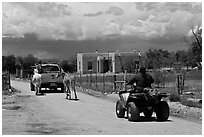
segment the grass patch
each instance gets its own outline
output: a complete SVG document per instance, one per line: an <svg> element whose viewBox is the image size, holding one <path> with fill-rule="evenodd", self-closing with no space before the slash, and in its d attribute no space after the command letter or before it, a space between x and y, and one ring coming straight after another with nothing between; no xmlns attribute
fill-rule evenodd
<svg viewBox="0 0 204 137"><path fill-rule="evenodd" d="M184 96L182 96L180 102L182 104L186 106L200 108L202 108L202 103L191 101L193 100L188 100L188 98Z"/></svg>
<svg viewBox="0 0 204 137"><path fill-rule="evenodd" d="M169 101L174 102L179 102L184 105L187 106L191 107L202 108L202 103L200 102L195 102L191 100L189 100L187 99L189 98L184 95L181 96L176 93L170 93L169 97Z"/></svg>
<svg viewBox="0 0 204 137"><path fill-rule="evenodd" d="M181 100L180 95L179 95L175 93L170 93L169 98L170 101L173 102L180 102Z"/></svg>
<svg viewBox="0 0 204 137"><path fill-rule="evenodd" d="M2 91L2 95L10 96L16 93L20 93L21 92L17 90L12 87L10 88L12 89L4 90Z"/></svg>

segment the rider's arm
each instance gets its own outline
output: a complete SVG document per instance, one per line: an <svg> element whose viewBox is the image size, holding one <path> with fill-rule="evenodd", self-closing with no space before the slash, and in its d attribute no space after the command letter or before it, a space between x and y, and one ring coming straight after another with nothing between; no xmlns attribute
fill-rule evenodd
<svg viewBox="0 0 204 137"><path fill-rule="evenodd" d="M136 77L132 78L128 83L127 81L127 85L133 85L136 81Z"/></svg>
<svg viewBox="0 0 204 137"><path fill-rule="evenodd" d="M154 82L153 78L152 77L151 75L150 77L150 81L152 85Z"/></svg>

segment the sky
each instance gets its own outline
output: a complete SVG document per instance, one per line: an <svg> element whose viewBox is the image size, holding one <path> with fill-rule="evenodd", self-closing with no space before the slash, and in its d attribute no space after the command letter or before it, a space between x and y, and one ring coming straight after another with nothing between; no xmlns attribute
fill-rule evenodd
<svg viewBox="0 0 204 137"><path fill-rule="evenodd" d="M69 3L61 2L19 2L2 2L2 55L7 55L24 56L31 54L39 58L52 58L67 59L74 56L80 52L95 52L96 50L99 52L128 51L132 51L135 49L139 51L146 51L151 48L158 48L171 51L174 51L188 48L183 41L183 37L190 36L190 29L202 24L202 2L196 2L143 2L73 2Z"/></svg>

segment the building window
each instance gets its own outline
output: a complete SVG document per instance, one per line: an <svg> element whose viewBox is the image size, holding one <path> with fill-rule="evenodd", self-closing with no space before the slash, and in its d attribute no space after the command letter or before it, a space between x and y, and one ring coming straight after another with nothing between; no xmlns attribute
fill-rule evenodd
<svg viewBox="0 0 204 137"><path fill-rule="evenodd" d="M88 70L93 70L92 65L92 61L88 62Z"/></svg>

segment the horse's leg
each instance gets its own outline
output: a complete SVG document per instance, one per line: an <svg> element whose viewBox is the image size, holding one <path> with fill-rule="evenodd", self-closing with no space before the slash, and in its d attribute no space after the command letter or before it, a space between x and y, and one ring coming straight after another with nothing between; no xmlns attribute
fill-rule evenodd
<svg viewBox="0 0 204 137"><path fill-rule="evenodd" d="M64 87L65 89L64 88L64 93L66 94L66 98L67 100L69 95L68 94L68 90L67 86L66 81L63 80Z"/></svg>
<svg viewBox="0 0 204 137"><path fill-rule="evenodd" d="M75 95L75 99L77 99L76 89L75 85L75 81L73 81L72 84L73 90Z"/></svg>
<svg viewBox="0 0 204 137"><path fill-rule="evenodd" d="M67 100L69 95L67 85L65 87L66 89L65 91L66 97Z"/></svg>
<svg viewBox="0 0 204 137"><path fill-rule="evenodd" d="M69 93L69 100L71 100L71 89L69 84L69 86L67 85Z"/></svg>
<svg viewBox="0 0 204 137"><path fill-rule="evenodd" d="M66 99L68 99L68 95L69 97L67 87L65 93L66 91Z"/></svg>
<svg viewBox="0 0 204 137"><path fill-rule="evenodd" d="M39 86L35 85L35 89L36 93L34 94L38 95L38 87Z"/></svg>

